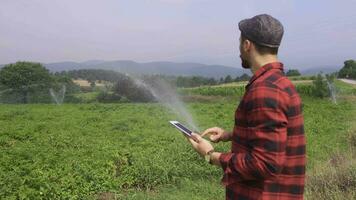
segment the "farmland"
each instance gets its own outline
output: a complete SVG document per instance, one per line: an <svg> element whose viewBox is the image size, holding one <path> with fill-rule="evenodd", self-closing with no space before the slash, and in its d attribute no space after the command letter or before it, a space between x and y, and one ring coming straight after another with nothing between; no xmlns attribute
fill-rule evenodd
<svg viewBox="0 0 356 200"><path fill-rule="evenodd" d="M208 164L193 151L183 136L169 125L168 121L178 117L158 103L128 103L108 104L92 103L90 104L67 104L59 105L43 104L21 105L0 105L0 199L7 199L201 199L224 199L224 188L218 184L221 177L221 170ZM337 81L336 86L340 89L340 100L336 105L328 99L319 99L308 96L308 84L300 84L299 88L306 91L303 97L308 160L307 170L310 177L314 176L314 172L324 168L335 155L349 153L353 157L351 138L355 138L356 106L354 96L355 87ZM213 102L204 102L193 101L187 104L201 131L212 126L219 126L230 130L233 125L234 110L243 91L243 87L212 87L186 89L179 92L186 95L217 96ZM231 145L227 143L219 143L214 146L219 151L228 151ZM355 185L350 184L343 192L353 195L351 191L355 189ZM315 191L307 188L306 197L312 199ZM234 96L226 100L218 101L222 96ZM351 176L351 183L355 182L355 176Z"/></svg>

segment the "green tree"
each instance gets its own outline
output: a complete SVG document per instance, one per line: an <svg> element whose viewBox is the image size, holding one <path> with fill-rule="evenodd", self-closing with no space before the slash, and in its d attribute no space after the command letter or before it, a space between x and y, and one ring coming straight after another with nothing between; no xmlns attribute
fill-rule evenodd
<svg viewBox="0 0 356 200"><path fill-rule="evenodd" d="M240 82L241 81L248 81L252 78L247 74L245 73L243 74L239 77Z"/></svg>
<svg viewBox="0 0 356 200"><path fill-rule="evenodd" d="M229 83L233 81L232 77L229 75L227 75L224 80L224 83Z"/></svg>
<svg viewBox="0 0 356 200"><path fill-rule="evenodd" d="M115 94L115 98L119 98L124 97L128 99L129 101L134 102L147 102L154 101L154 98L148 89L139 84L135 83L135 81L131 78L128 76L118 80L114 87L113 91Z"/></svg>
<svg viewBox="0 0 356 200"><path fill-rule="evenodd" d="M339 71L338 76L340 78L345 78L356 79L356 61L354 60L348 60L344 62L344 64L343 68Z"/></svg>
<svg viewBox="0 0 356 200"><path fill-rule="evenodd" d="M61 75L57 73L58 74L56 74L52 76L54 81L53 87L55 90L59 90L64 84L66 88L66 94L70 94L79 93L80 91L80 86L74 83L72 79L67 75Z"/></svg>
<svg viewBox="0 0 356 200"><path fill-rule="evenodd" d="M314 96L321 98L328 97L330 96L330 92L329 92L326 79L324 79L322 75L319 73L316 78L313 82L313 87L312 92Z"/></svg>
<svg viewBox="0 0 356 200"><path fill-rule="evenodd" d="M0 84L6 87L19 94L21 98L21 103L28 103L30 94L40 90L46 90L48 93L48 88L49 88L53 80L48 70L39 63L27 62L15 62L17 63L5 65L0 71Z"/></svg>
<svg viewBox="0 0 356 200"><path fill-rule="evenodd" d="M224 83L224 79L225 78L221 77L218 82L220 84Z"/></svg>
<svg viewBox="0 0 356 200"><path fill-rule="evenodd" d="M287 71L286 75L289 76L299 76L302 74L296 69L291 69Z"/></svg>

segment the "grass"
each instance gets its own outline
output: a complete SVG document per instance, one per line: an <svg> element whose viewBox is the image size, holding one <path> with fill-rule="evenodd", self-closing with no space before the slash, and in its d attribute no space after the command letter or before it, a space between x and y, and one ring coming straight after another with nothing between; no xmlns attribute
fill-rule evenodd
<svg viewBox="0 0 356 200"><path fill-rule="evenodd" d="M97 92L88 92L76 94L74 96L78 99L79 99L80 102L87 103L91 103L96 101L96 97L98 96L99 92L95 91Z"/></svg>
<svg viewBox="0 0 356 200"><path fill-rule="evenodd" d="M347 155L344 151L343 153L333 155L329 161L320 164L313 169L308 172L308 176L306 190L306 199L343 199L347 200L351 199L355 199L356 195L356 156L355 152L349 152Z"/></svg>
<svg viewBox="0 0 356 200"><path fill-rule="evenodd" d="M224 199L224 189L219 182L223 171L206 163L191 148L182 135L170 126L167 121L177 119L175 115L157 104L65 104L61 106L38 104L36 105L0 105L0 199L7 199L159 199ZM308 176L306 192L306 199L352 199L355 195L355 162L352 148L356 142L355 112L356 108L355 103L344 98L336 105L327 99L317 99L309 97L303 97L308 160L307 171ZM193 101L187 105L202 130L214 126L219 126L227 129L232 128L234 112L238 102L236 98L226 98L222 101L215 100L204 103ZM230 147L229 143L214 145L218 151L228 151ZM348 90L348 86L342 85Z"/></svg>

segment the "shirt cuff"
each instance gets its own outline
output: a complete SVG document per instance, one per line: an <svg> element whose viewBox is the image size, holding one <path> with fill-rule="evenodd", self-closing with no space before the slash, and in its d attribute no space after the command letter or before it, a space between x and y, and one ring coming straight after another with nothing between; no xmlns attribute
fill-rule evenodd
<svg viewBox="0 0 356 200"><path fill-rule="evenodd" d="M221 153L220 157L219 158L220 163L223 170L225 171L228 165L228 163L232 156L232 153Z"/></svg>

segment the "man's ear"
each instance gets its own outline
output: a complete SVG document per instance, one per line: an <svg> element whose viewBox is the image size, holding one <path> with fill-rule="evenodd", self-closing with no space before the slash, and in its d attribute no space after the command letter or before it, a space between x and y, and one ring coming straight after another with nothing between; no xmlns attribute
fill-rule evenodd
<svg viewBox="0 0 356 200"><path fill-rule="evenodd" d="M246 39L246 40L243 41L243 48L245 52L249 52L250 50L252 45L251 41L250 41Z"/></svg>

